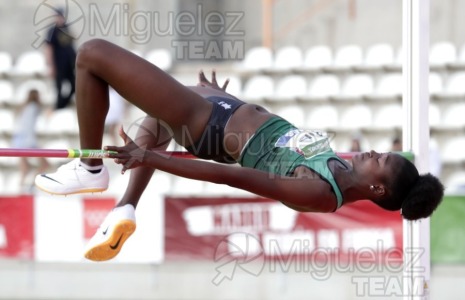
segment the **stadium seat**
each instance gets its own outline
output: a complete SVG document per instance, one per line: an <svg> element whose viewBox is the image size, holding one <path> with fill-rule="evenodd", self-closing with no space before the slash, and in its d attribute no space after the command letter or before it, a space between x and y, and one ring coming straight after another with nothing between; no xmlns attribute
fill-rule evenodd
<svg viewBox="0 0 465 300"><path fill-rule="evenodd" d="M245 101L252 102L259 102L264 101L265 98L273 95L275 87L274 88L274 83L273 79L269 76L263 75L256 75L247 80L244 86L242 96Z"/></svg>
<svg viewBox="0 0 465 300"><path fill-rule="evenodd" d="M340 95L337 95L331 98L336 100L345 101L351 101L362 100L365 96L372 95L374 91L374 82L372 76L365 74L352 74L347 77L342 84L341 91Z"/></svg>
<svg viewBox="0 0 465 300"><path fill-rule="evenodd" d="M447 63L447 67L452 69L455 70L465 70L465 44L463 44L458 50L457 56L457 60L454 62Z"/></svg>
<svg viewBox="0 0 465 300"><path fill-rule="evenodd" d="M38 90L42 104L50 104L54 103L55 97L54 92L48 85L46 81L38 79L28 79L20 84L15 90L14 101L14 105L21 105L26 100L29 93L32 88Z"/></svg>
<svg viewBox="0 0 465 300"><path fill-rule="evenodd" d="M372 138L370 143L370 147L369 150L374 150L378 152L387 152L391 151L392 147L392 138L385 135L379 134L378 134Z"/></svg>
<svg viewBox="0 0 465 300"><path fill-rule="evenodd" d="M67 135L73 135L77 137L79 133L76 110L73 108L63 108L65 109L60 109L53 112L49 117L47 121L45 131L40 133L54 136Z"/></svg>
<svg viewBox="0 0 465 300"><path fill-rule="evenodd" d="M255 73L260 72L271 67L273 63L273 54L270 48L258 46L251 48L247 51L246 50L245 56L243 61L236 65L236 71L240 73Z"/></svg>
<svg viewBox="0 0 465 300"><path fill-rule="evenodd" d="M13 71L14 75L21 76L43 76L47 75L47 68L46 64L45 57L42 51L35 50L33 51L28 51L23 53L18 57L15 65L14 66Z"/></svg>
<svg viewBox="0 0 465 300"><path fill-rule="evenodd" d="M19 165L19 158L17 157L0 157L0 169L6 168L6 170L10 169L15 170L17 170ZM0 148L11 148L11 145L10 140L1 139L0 142ZM8 177L4 178L6 183L7 178ZM1 111L0 114L1 116Z"/></svg>
<svg viewBox="0 0 465 300"><path fill-rule="evenodd" d="M145 59L155 65L162 70L167 71L169 71L172 67L172 57L170 51L166 49L154 49L150 51L145 55Z"/></svg>
<svg viewBox="0 0 465 300"><path fill-rule="evenodd" d="M382 70L384 66L391 66L394 62L394 50L391 44L380 43L379 44L375 44L371 46L366 50L365 55L363 62L360 66L356 66L355 68L360 71L377 71Z"/></svg>
<svg viewBox="0 0 465 300"><path fill-rule="evenodd" d="M403 81L402 74L398 73L388 73L381 76L378 81L374 90L373 94L367 96L368 99L373 100L386 100L401 99L403 91Z"/></svg>
<svg viewBox="0 0 465 300"><path fill-rule="evenodd" d="M324 130L333 129L338 129L339 123L338 110L332 105L323 105L313 108L309 111L308 111L306 123L306 128L311 129L320 129Z"/></svg>
<svg viewBox="0 0 465 300"><path fill-rule="evenodd" d="M328 100L332 97L337 96L341 93L341 84L339 79L336 75L330 74L321 74L316 76L313 80L311 80L308 86L307 94L302 98L303 100L316 101Z"/></svg>
<svg viewBox="0 0 465 300"><path fill-rule="evenodd" d="M354 67L362 65L363 61L363 53L362 48L358 45L353 44L349 45L342 46L336 50L333 63L332 65L324 68L323 69L330 72L339 72L350 71Z"/></svg>
<svg viewBox="0 0 465 300"><path fill-rule="evenodd" d="M268 96L265 100L276 102L284 101L286 102L295 100L299 97L301 97L306 94L307 88L307 82L303 76L299 75L288 75L279 80L275 83L275 87L273 95Z"/></svg>
<svg viewBox="0 0 465 300"><path fill-rule="evenodd" d="M430 46L430 51L429 56L430 68L433 70L443 69L447 67L447 64L453 63L457 61L457 50L454 44L446 41L444 41L435 43Z"/></svg>
<svg viewBox="0 0 465 300"><path fill-rule="evenodd" d="M447 128L455 129L464 127L465 125L465 103L455 103L453 104L448 106L448 108L443 111L443 115L441 124Z"/></svg>
<svg viewBox="0 0 465 300"><path fill-rule="evenodd" d="M305 112L303 108L301 106L297 105L290 105L288 104L283 107L275 110L273 112L287 120L293 124L297 127L301 128L305 126Z"/></svg>
<svg viewBox="0 0 465 300"><path fill-rule="evenodd" d="M390 104L382 106L374 115L372 128L377 129L385 129L389 130L400 129L402 126L403 115L402 110L402 104Z"/></svg>
<svg viewBox="0 0 465 300"><path fill-rule="evenodd" d="M430 72L429 77L429 90L430 94L434 97L434 95L439 94L440 94L443 92L444 86L442 78L438 73L434 72Z"/></svg>
<svg viewBox="0 0 465 300"><path fill-rule="evenodd" d="M458 171L454 172L448 176L444 183L446 189L446 193L451 194L464 194L465 192L465 171Z"/></svg>
<svg viewBox="0 0 465 300"><path fill-rule="evenodd" d="M403 46L401 45L395 50L393 62L392 64L384 66L384 70L392 72L402 72L403 62L404 59L403 54L404 56L403 50Z"/></svg>
<svg viewBox="0 0 465 300"><path fill-rule="evenodd" d="M331 66L333 63L333 54L332 50L329 46L323 45L317 45L319 46L314 46L306 50L304 54L302 66L294 69L295 71L300 72L319 72L322 68Z"/></svg>
<svg viewBox="0 0 465 300"><path fill-rule="evenodd" d="M339 124L340 128L347 130L353 131L365 128L370 127L372 123L372 114L371 110L367 105L363 104L357 104L359 105L354 105L350 107L342 113L340 119Z"/></svg>
<svg viewBox="0 0 465 300"><path fill-rule="evenodd" d="M430 103L429 110L429 125L432 127L436 127L441 125L441 111L438 105L434 103Z"/></svg>
<svg viewBox="0 0 465 300"><path fill-rule="evenodd" d="M277 73L290 73L293 69L301 66L303 62L303 56L302 51L299 47L295 46L286 46L277 50L274 56L274 60L272 66L264 71L266 72Z"/></svg>
<svg viewBox="0 0 465 300"><path fill-rule="evenodd" d="M10 109L0 109L0 133L10 135L13 133L15 125L15 118L14 111Z"/></svg>
<svg viewBox="0 0 465 300"><path fill-rule="evenodd" d="M0 52L0 75L8 76L10 73L13 67L13 59L10 53L6 52Z"/></svg>
<svg viewBox="0 0 465 300"><path fill-rule="evenodd" d="M37 120L36 127L36 133L41 137L47 140L50 140L58 138L77 138L79 135L79 128L77 118L77 114L74 108L66 108L54 111L48 114L44 112L40 114Z"/></svg>
<svg viewBox="0 0 465 300"><path fill-rule="evenodd" d="M465 84L464 86L465 78L465 71L459 71L461 72L456 72L451 74L448 78L445 84L444 88L442 92L437 92L434 94L435 98L440 99L460 98L465 97Z"/></svg>
<svg viewBox="0 0 465 300"><path fill-rule="evenodd" d="M186 86L196 86L198 82L198 74L194 73L187 74L183 73L184 74L174 74L173 76L177 81Z"/></svg>
<svg viewBox="0 0 465 300"><path fill-rule="evenodd" d="M440 150L443 161L446 164L453 164L465 161L465 137L461 136L456 137L448 139L440 146Z"/></svg>
<svg viewBox="0 0 465 300"><path fill-rule="evenodd" d="M217 81L220 86L222 86L226 79L230 79L227 87L226 92L238 98L242 98L242 82L239 76L233 75L223 75L217 74Z"/></svg>
<svg viewBox="0 0 465 300"><path fill-rule="evenodd" d="M12 82L8 80L0 80L0 104L12 104L14 99L14 87Z"/></svg>

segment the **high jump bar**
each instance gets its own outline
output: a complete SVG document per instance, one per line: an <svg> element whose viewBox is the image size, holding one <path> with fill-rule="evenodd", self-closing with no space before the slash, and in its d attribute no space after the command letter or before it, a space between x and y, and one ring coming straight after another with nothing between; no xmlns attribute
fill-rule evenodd
<svg viewBox="0 0 465 300"><path fill-rule="evenodd" d="M0 148L0 157L33 157L56 158L79 158L100 159L109 158L108 155L112 153L111 151L96 149L54 149L10 148ZM157 151L157 152L168 156L192 159L196 159L197 157L185 151ZM336 152L336 155L343 159L350 159L360 152ZM413 160L414 156L412 152L395 152L410 160Z"/></svg>

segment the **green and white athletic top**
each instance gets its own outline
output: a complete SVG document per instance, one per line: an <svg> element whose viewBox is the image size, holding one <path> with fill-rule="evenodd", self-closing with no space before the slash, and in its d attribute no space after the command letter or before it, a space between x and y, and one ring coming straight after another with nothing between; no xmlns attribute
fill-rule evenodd
<svg viewBox="0 0 465 300"><path fill-rule="evenodd" d="M343 160L336 156L329 144L329 138L325 132L317 131L304 131L297 128L287 121L279 117L273 117L264 123L247 143L242 151L238 163L244 167L248 167L284 176L290 176L298 166L304 166L319 174L322 179L327 181L332 187L337 199L337 209L341 206L343 202L342 194L328 166L328 162L333 159L339 160L344 164Z"/></svg>

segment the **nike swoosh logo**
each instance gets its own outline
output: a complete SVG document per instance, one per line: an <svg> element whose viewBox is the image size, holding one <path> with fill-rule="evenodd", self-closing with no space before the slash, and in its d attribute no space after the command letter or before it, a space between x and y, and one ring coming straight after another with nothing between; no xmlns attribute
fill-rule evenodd
<svg viewBox="0 0 465 300"><path fill-rule="evenodd" d="M49 177L45 174L41 174L41 176L48 179L58 183L61 184L62 184L62 183L54 179Z"/></svg>
<svg viewBox="0 0 465 300"><path fill-rule="evenodd" d="M119 238L115 245L110 245L110 247L112 250L116 250L118 247L124 234L122 234Z"/></svg>
<svg viewBox="0 0 465 300"><path fill-rule="evenodd" d="M106 235L107 232L109 228L109 225L103 232L102 230L102 234L105 235Z"/></svg>

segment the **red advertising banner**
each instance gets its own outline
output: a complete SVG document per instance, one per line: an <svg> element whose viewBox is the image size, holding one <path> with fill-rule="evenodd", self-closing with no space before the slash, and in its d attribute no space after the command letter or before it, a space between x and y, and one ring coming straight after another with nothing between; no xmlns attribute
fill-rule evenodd
<svg viewBox="0 0 465 300"><path fill-rule="evenodd" d="M83 213L84 239L90 239L95 233L108 214L116 204L116 199L112 198L97 198L83 197L83 205L84 209Z"/></svg>
<svg viewBox="0 0 465 300"><path fill-rule="evenodd" d="M384 211L368 201L362 201L343 207L334 213L300 213L286 207L279 202L258 198L183 198L167 197L165 203L165 259L201 259L216 260L228 256L252 258L258 256L273 260L292 256L309 258L317 260L347 262L352 260L363 261L372 261L378 263L399 263L402 258L402 221L399 212Z"/></svg>
<svg viewBox="0 0 465 300"><path fill-rule="evenodd" d="M33 197L28 195L22 196L4 196L0 197L0 256L23 259L33 259L34 255L34 220Z"/></svg>

